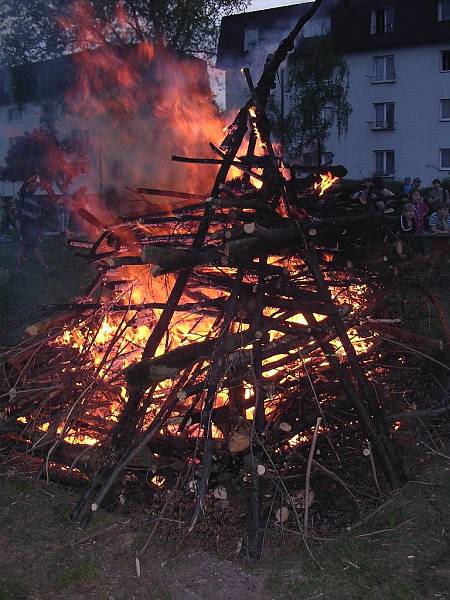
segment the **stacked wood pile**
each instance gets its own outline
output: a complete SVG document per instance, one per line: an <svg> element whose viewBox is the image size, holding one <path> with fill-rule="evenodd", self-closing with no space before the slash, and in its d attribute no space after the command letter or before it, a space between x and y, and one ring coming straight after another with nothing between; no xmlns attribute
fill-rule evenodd
<svg viewBox="0 0 450 600"><path fill-rule="evenodd" d="M354 204L351 191L338 181L345 173L344 167L315 168L303 179L290 176L273 150L265 107L275 74L300 29L321 3L317 2L269 60L256 89L247 70L250 99L235 118L219 148L211 144L215 158L172 157L177 161L219 166L213 188L205 196L145 187L134 191L143 198L161 196L182 200L182 204L166 213L152 211L136 220L122 217L107 225L85 209L80 215L100 231L97 241L71 240L85 260L96 267L97 276L76 301L28 328L29 341L4 353L0 430L9 465L22 464L26 456L41 457L38 472L84 488L72 519L85 525L97 507L112 505L122 498L127 478L140 476L154 492L182 490L187 499L186 524L192 530L210 497L226 503L231 473L237 473L248 498L248 554L260 556L264 523L271 511L280 524L297 508L279 473L294 477L305 515L302 533L308 535L311 467L333 474L313 454L317 444L334 448L333 439L343 433L368 453L377 484L398 488L406 477L392 437L392 422L378 384L383 364L403 359L402 348L419 348L445 369L440 355L450 340L447 315L437 291L425 290L443 326L440 339L404 330L397 319L377 317L391 285L419 285L411 274L431 270L440 259L441 249L421 258L393 233L389 216ZM145 300L136 302L136 281L146 280ZM272 499L278 494L290 498L277 507ZM136 335L137 328L146 327L144 340ZM106 340L100 337L107 322L110 332ZM149 299L151 286L158 286L159 292ZM324 192L324 179L336 182ZM229 177L233 166L241 175Z"/></svg>

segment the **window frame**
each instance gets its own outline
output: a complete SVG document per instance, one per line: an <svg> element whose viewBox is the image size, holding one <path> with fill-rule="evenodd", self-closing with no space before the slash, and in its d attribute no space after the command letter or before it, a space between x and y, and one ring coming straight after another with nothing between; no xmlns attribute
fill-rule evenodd
<svg viewBox="0 0 450 600"><path fill-rule="evenodd" d="M396 165L395 156L395 150L390 149L388 150L373 150L373 167L374 176L389 178L395 178ZM392 152L393 156L393 173L387 173L387 154ZM376 168L377 166L377 153L383 153L383 172L379 173Z"/></svg>
<svg viewBox="0 0 450 600"><path fill-rule="evenodd" d="M370 34L373 35L385 35L394 32L395 22L395 11L393 5L387 5L387 6L371 9ZM377 31L377 14L381 11L383 11L383 31ZM391 29L388 29L388 11L391 11L392 19Z"/></svg>
<svg viewBox="0 0 450 600"><path fill-rule="evenodd" d="M440 50L439 58L440 60L440 72L443 73L450 73L450 49L446 49L444 50ZM444 57L445 54L448 54L448 63L449 67L448 69L444 69L443 67Z"/></svg>
<svg viewBox="0 0 450 600"><path fill-rule="evenodd" d="M373 56L373 74L371 78L373 83L391 83L396 81L395 60L395 54L391 54L387 55L379 55ZM384 79L377 79L377 71L376 67L378 59L382 59L383 63L383 73ZM393 58L393 78L387 78L388 71L387 66L387 59L391 57Z"/></svg>
<svg viewBox="0 0 450 600"><path fill-rule="evenodd" d="M444 1L445 1L449 4L448 7L449 11L450 9L450 0L440 0L438 2L438 21L441 22L445 22L450 21L450 15L448 18L444 19L443 16L443 5Z"/></svg>
<svg viewBox="0 0 450 600"><path fill-rule="evenodd" d="M450 171L450 147L448 148L440 148L439 151L440 159L439 161L440 167L438 168L442 171ZM449 161L448 166L443 166L443 155L444 151L448 152L449 157Z"/></svg>
<svg viewBox="0 0 450 600"><path fill-rule="evenodd" d="M450 121L450 98L441 98L440 101L440 121L445 122L446 122ZM449 104L449 109L448 113L449 115L448 117L444 117L443 114L443 108L444 104L443 104L446 100Z"/></svg>
<svg viewBox="0 0 450 600"><path fill-rule="evenodd" d="M260 42L260 31L258 27L250 27L244 26L244 43L243 45L244 49L244 53L255 51L258 47ZM250 36L250 32L256 33L255 40Z"/></svg>
<svg viewBox="0 0 450 600"><path fill-rule="evenodd" d="M372 129L377 130L393 130L395 127L395 102L390 101L388 102L377 102L373 103L374 116L374 120L372 123ZM378 125L379 121L377 121L377 106L383 106L383 120L381 125ZM388 105L392 105L393 109L393 116L392 123L387 121Z"/></svg>
<svg viewBox="0 0 450 600"><path fill-rule="evenodd" d="M13 106L13 107L7 109L7 117L8 123L16 123L22 121L24 115L26 111L24 106ZM16 117L14 116L17 115Z"/></svg>

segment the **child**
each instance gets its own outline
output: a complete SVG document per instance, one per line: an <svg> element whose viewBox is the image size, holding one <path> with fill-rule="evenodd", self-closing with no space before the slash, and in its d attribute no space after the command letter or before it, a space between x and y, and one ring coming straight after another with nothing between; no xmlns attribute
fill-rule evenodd
<svg viewBox="0 0 450 600"><path fill-rule="evenodd" d="M429 220L430 230L431 228L432 233L450 233L450 218L448 205L444 202L440 202L435 205L436 212L432 214Z"/></svg>
<svg viewBox="0 0 450 600"><path fill-rule="evenodd" d="M402 235L409 234L413 234L417 232L417 223L415 218L415 214L414 205L408 202L403 205L402 210L400 217L400 227L399 234Z"/></svg>
<svg viewBox="0 0 450 600"><path fill-rule="evenodd" d="M425 217L429 210L428 206L424 201L419 190L416 189L411 192L411 204L413 205L416 224L416 229L417 233L422 233L424 229L425 223Z"/></svg>

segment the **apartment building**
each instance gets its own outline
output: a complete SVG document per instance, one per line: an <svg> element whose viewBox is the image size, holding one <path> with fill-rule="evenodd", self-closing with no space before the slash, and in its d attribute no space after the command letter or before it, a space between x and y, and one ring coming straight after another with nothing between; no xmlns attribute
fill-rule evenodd
<svg viewBox="0 0 450 600"><path fill-rule="evenodd" d="M349 68L349 101L353 110L350 118L348 134L340 139L332 127L326 146L327 151L333 154L334 162L345 164L352 178L376 175L396 179L418 175L427 185L432 179L450 177L450 0L353 0L325 1L323 7L306 27L302 37L329 35L345 58ZM217 65L225 70L227 86L227 108L231 109L241 105L248 95L238 69L248 65L257 79L266 57L311 3L290 6L223 18ZM283 73L279 72L277 95L283 94Z"/></svg>

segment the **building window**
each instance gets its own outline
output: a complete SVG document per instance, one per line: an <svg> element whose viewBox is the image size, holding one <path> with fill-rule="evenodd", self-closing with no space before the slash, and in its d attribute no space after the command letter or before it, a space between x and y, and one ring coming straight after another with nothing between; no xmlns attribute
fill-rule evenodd
<svg viewBox="0 0 450 600"><path fill-rule="evenodd" d="M377 150L373 152L374 156L374 176L391 177L395 175L395 155L393 150Z"/></svg>
<svg viewBox="0 0 450 600"><path fill-rule="evenodd" d="M245 27L244 40L244 52L252 51L257 49L259 42L259 30L256 28Z"/></svg>
<svg viewBox="0 0 450 600"><path fill-rule="evenodd" d="M395 121L395 103L390 102L388 103L374 103L375 120L373 123L373 129L393 129Z"/></svg>
<svg viewBox="0 0 450 600"><path fill-rule="evenodd" d="M329 34L331 27L331 21L330 17L325 17L318 18L312 18L305 24L300 33L300 38L308 38L322 36Z"/></svg>
<svg viewBox="0 0 450 600"><path fill-rule="evenodd" d="M394 11L393 7L385 7L387 8L376 9L371 11L371 34L384 34L392 32L394 29Z"/></svg>
<svg viewBox="0 0 450 600"><path fill-rule="evenodd" d="M450 99L441 99L440 102L440 120L445 121L449 121L450 119Z"/></svg>
<svg viewBox="0 0 450 600"><path fill-rule="evenodd" d="M396 76L395 73L395 62L394 55L387 55L385 56L378 56L374 57L374 72L373 81L378 82L394 81Z"/></svg>
<svg viewBox="0 0 450 600"><path fill-rule="evenodd" d="M438 7L438 20L441 21L446 21L450 20L450 0L439 0Z"/></svg>
<svg viewBox="0 0 450 600"><path fill-rule="evenodd" d="M18 137L12 137L8 138L8 145L9 149L16 145L21 138L21 136L16 136Z"/></svg>
<svg viewBox="0 0 450 600"><path fill-rule="evenodd" d="M450 170L450 148L443 148L445 149L440 149L440 169L443 170Z"/></svg>
<svg viewBox="0 0 450 600"><path fill-rule="evenodd" d="M446 72L450 71L450 50L443 50L445 51L441 51L441 71Z"/></svg>
<svg viewBox="0 0 450 600"><path fill-rule="evenodd" d="M15 107L8 109L7 115L8 119L8 123L21 121L24 113L25 113L25 108L23 107Z"/></svg>

